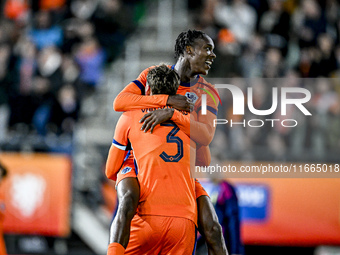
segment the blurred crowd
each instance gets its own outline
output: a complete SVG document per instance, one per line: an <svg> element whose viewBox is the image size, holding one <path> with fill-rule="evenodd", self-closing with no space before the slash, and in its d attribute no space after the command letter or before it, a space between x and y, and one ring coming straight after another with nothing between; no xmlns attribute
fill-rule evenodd
<svg viewBox="0 0 340 255"><path fill-rule="evenodd" d="M72 133L78 120L83 100L90 96L102 82L105 67L120 54L124 42L128 35L132 32L143 12L142 0L12 0L7 0L1 2L0 11L0 143L2 148L11 150L22 149L22 137L30 135L35 136L34 140L37 144L33 150L49 150L49 146L39 149L39 139L43 141L47 137L72 137Z"/></svg>
<svg viewBox="0 0 340 255"><path fill-rule="evenodd" d="M246 94L246 87L252 87L254 91L254 105L256 109L269 109L272 102L272 87L300 87L308 89L313 95L307 106L313 117L306 117L295 107L290 107L286 117L275 113L267 118L289 119L295 117L299 124L296 128L284 128L280 125L265 128L233 127L229 125L219 126L214 141L217 155L221 158L274 160L307 160L311 161L319 159L332 161L338 159L338 152L340 148L340 46L340 2L336 0L203 0L197 1L189 0L189 5L196 28L202 30L211 35L215 42L215 50L217 57L210 73L210 77L227 77L232 79L230 84L238 85ZM231 94L222 92L222 102L226 103L219 108L220 112L219 118L232 119L232 101ZM251 115L248 110L243 119L260 118Z"/></svg>

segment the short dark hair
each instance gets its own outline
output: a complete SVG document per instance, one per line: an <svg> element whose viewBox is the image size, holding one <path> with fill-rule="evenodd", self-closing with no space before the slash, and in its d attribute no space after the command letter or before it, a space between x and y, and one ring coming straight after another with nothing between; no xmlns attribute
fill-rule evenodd
<svg viewBox="0 0 340 255"><path fill-rule="evenodd" d="M178 74L173 70L165 65L166 64L162 64L153 68L148 72L147 79L149 85L152 93L155 94L160 94L175 95L177 92L178 87L180 82Z"/></svg>
<svg viewBox="0 0 340 255"><path fill-rule="evenodd" d="M1 164L1 161L0 163L0 178L5 178L7 176L8 172L5 166Z"/></svg>
<svg viewBox="0 0 340 255"><path fill-rule="evenodd" d="M179 34L176 40L175 49L175 58L177 61L179 57L184 54L184 53L186 46L193 46L194 41L199 38L203 39L206 35L204 32L196 30L191 30L189 29L188 31L182 32Z"/></svg>

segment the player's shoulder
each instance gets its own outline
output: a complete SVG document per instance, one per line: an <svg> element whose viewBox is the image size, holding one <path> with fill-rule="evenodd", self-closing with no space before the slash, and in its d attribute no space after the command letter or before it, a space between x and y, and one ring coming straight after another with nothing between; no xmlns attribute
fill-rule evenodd
<svg viewBox="0 0 340 255"><path fill-rule="evenodd" d="M143 113L144 111L147 112L146 110L142 109L134 109L136 110L131 110L123 112L124 113L120 116L124 116L126 118L131 118L135 116L137 116Z"/></svg>
<svg viewBox="0 0 340 255"><path fill-rule="evenodd" d="M207 80L200 76L200 77L197 83L198 83L199 88L203 88L209 91L211 91L217 94L218 94L218 92L214 85L207 81Z"/></svg>
<svg viewBox="0 0 340 255"><path fill-rule="evenodd" d="M122 121L129 122L131 119L132 118L136 115L137 110L128 110L130 111L126 111L122 113L120 117L120 121Z"/></svg>
<svg viewBox="0 0 340 255"><path fill-rule="evenodd" d="M137 110L133 110L127 111L122 113L118 121L120 126L128 128L128 127L132 127L130 126L134 124L132 123L137 123L144 114L142 114L140 109L135 109Z"/></svg>
<svg viewBox="0 0 340 255"><path fill-rule="evenodd" d="M214 90L218 91L217 90L214 85L209 82L201 76L200 75L200 79L199 77L197 84L198 82L198 86L204 88L204 87L210 90Z"/></svg>

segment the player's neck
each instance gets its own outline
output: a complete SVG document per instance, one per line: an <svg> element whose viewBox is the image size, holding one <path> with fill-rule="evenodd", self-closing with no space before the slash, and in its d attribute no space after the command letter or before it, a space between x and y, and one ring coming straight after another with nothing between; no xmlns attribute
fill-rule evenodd
<svg viewBox="0 0 340 255"><path fill-rule="evenodd" d="M191 80L195 79L197 74L194 74L191 69L190 67L190 63L183 58L179 58L175 65L174 69L177 73L179 75L180 79L181 82L190 83Z"/></svg>

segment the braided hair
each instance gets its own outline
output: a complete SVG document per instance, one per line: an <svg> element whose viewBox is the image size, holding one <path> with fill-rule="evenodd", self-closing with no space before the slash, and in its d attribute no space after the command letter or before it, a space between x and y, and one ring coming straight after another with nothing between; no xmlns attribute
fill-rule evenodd
<svg viewBox="0 0 340 255"><path fill-rule="evenodd" d="M194 41L199 38L201 38L203 39L206 34L204 32L196 30L190 30L183 32L182 31L179 35L176 40L175 49L175 58L177 61L179 57L184 54L185 48L187 46L193 46Z"/></svg>

